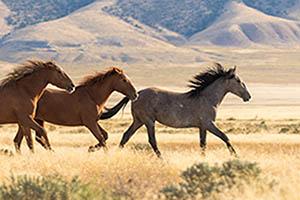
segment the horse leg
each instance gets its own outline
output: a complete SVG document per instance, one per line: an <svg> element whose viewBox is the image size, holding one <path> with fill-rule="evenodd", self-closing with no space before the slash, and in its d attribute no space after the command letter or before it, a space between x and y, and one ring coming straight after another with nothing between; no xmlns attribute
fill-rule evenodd
<svg viewBox="0 0 300 200"><path fill-rule="evenodd" d="M20 125L18 125L18 131L14 139L14 143L15 149L17 153L21 153L20 146L21 148L21 143L23 139L24 135L23 134L22 129Z"/></svg>
<svg viewBox="0 0 300 200"><path fill-rule="evenodd" d="M232 155L237 156L236 152L233 147L229 141L229 139L221 130L217 128L215 124L212 122L207 126L207 130L208 130L215 135L221 139L226 143L228 149Z"/></svg>
<svg viewBox="0 0 300 200"><path fill-rule="evenodd" d="M30 128L24 127L22 127L22 131L24 135L28 146L32 153L34 153L33 142L33 140Z"/></svg>
<svg viewBox="0 0 300 200"><path fill-rule="evenodd" d="M52 150L52 147L50 146L50 142L49 142L49 146L47 146L46 141L49 141L47 134L46 132L46 137L43 137L41 132L35 131L36 133L35 138L38 143L44 148L47 150ZM41 126L44 127L44 121L37 119L34 120Z"/></svg>
<svg viewBox="0 0 300 200"><path fill-rule="evenodd" d="M133 123L131 125L126 131L123 135L123 136L119 145L120 148L123 148L124 146L132 136L132 135L144 124L139 121L140 120L134 119Z"/></svg>
<svg viewBox="0 0 300 200"><path fill-rule="evenodd" d="M19 116L18 119L19 117L19 122L22 127L26 128L30 128L34 130L40 134L41 136L45 138L45 142L47 147L50 147L50 144L48 139L47 136L45 129L36 122L32 117L28 116ZM23 129L23 133L24 133L24 129L22 128Z"/></svg>
<svg viewBox="0 0 300 200"><path fill-rule="evenodd" d="M206 144L206 138L207 134L206 129L202 128L200 128L199 131L200 143L201 153L204 157L205 156Z"/></svg>
<svg viewBox="0 0 300 200"><path fill-rule="evenodd" d="M100 144L96 145L98 150L100 148L103 147L106 149L106 145L105 140L101 132L97 123L98 122L92 122L94 123L90 123L85 125L92 133L96 138ZM92 152L96 150L93 145L91 149L91 147L89 148L89 152Z"/></svg>
<svg viewBox="0 0 300 200"><path fill-rule="evenodd" d="M105 130L98 124L97 124L105 140L105 142L108 138L108 133L105 131L107 130Z"/></svg>
<svg viewBox="0 0 300 200"><path fill-rule="evenodd" d="M100 131L102 134L105 140L105 142L108 138L108 134L97 122L98 127L100 130ZM89 147L89 151L95 151L95 149L97 149L101 148L101 144L99 143L95 145Z"/></svg>
<svg viewBox="0 0 300 200"><path fill-rule="evenodd" d="M16 151L19 153L20 153L20 149L21 143L23 139L24 136L21 128L20 125L17 133L17 134L14 139L15 147ZM34 131L36 132L36 136L35 137L37 142L38 142L46 149L52 150L51 149L51 147L47 147L46 142L45 144L45 140L48 140L48 137L47 139L43 139L42 134L40 132ZM43 121L39 120L35 120L36 122L42 126L44 125Z"/></svg>
<svg viewBox="0 0 300 200"><path fill-rule="evenodd" d="M151 121L152 122L147 122L146 124L148 136L148 140L152 148L156 154L160 159L161 155L161 154L157 146L157 144L155 134L155 122Z"/></svg>
<svg viewBox="0 0 300 200"><path fill-rule="evenodd" d="M19 123L18 125L18 131L14 139L15 148L17 153L21 153L20 149L21 143L23 139L24 135L25 136L27 143L28 146L31 151L34 152L33 145L32 134L31 136L30 128L26 127L22 127Z"/></svg>

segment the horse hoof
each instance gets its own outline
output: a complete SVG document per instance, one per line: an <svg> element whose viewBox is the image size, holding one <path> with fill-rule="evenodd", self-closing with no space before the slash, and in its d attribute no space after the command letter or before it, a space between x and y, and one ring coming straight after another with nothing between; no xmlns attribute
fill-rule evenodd
<svg viewBox="0 0 300 200"><path fill-rule="evenodd" d="M55 150L53 149L48 149L49 152L54 153L55 153Z"/></svg>
<svg viewBox="0 0 300 200"><path fill-rule="evenodd" d="M239 156L235 153L231 155L233 156L233 157L237 159L239 159Z"/></svg>
<svg viewBox="0 0 300 200"><path fill-rule="evenodd" d="M231 156L238 159L239 158L238 154L234 151L231 151L230 154Z"/></svg>
<svg viewBox="0 0 300 200"><path fill-rule="evenodd" d="M16 149L16 154L19 155L21 155L22 154L20 149L18 149L17 151Z"/></svg>
<svg viewBox="0 0 300 200"><path fill-rule="evenodd" d="M107 145L102 145L98 144L94 146L90 146L88 150L88 152L93 152L103 149L105 151L107 151L108 150L106 146Z"/></svg>
<svg viewBox="0 0 300 200"><path fill-rule="evenodd" d="M205 152L201 152L200 156L203 158L207 157L206 156L206 153Z"/></svg>
<svg viewBox="0 0 300 200"><path fill-rule="evenodd" d="M157 157L160 159L162 159L162 156L160 152L158 151L155 152Z"/></svg>
<svg viewBox="0 0 300 200"><path fill-rule="evenodd" d="M95 152L101 149L102 148L92 146L90 147L89 147L88 151L89 153L94 152Z"/></svg>
<svg viewBox="0 0 300 200"><path fill-rule="evenodd" d="M90 146L88 150L89 153L94 152L95 152L95 147L94 146Z"/></svg>

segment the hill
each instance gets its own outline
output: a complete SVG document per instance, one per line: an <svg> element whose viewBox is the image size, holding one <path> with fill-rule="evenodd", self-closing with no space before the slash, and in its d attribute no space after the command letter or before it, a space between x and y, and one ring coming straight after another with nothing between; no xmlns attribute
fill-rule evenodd
<svg viewBox="0 0 300 200"><path fill-rule="evenodd" d="M181 1L173 0L149 0L145 1L133 0L74 0L64 0L60 1L54 0L27 0L23 1L11 0L0 0L0 60L8 62L19 62L29 58L54 59L61 62L82 64L103 62L108 63L159 63L194 64L214 57L195 50L200 48L204 45L214 46L251 47L295 47L300 45L299 14L300 0L260 0L256 1L250 0L185 0Z"/></svg>
<svg viewBox="0 0 300 200"><path fill-rule="evenodd" d="M160 39L160 34L149 27L134 27L116 17L108 15L102 11L103 7L109 5L107 1L100 1L91 4L65 17L59 19L30 26L15 31L4 37L0 45L0 59L5 61L16 62L33 57L44 58L48 59L51 58L63 62L85 64L85 63L106 62L111 61L115 63L121 62L124 63L129 63L141 61L154 62L174 62L181 63L194 61L196 54L190 49L177 47Z"/></svg>
<svg viewBox="0 0 300 200"><path fill-rule="evenodd" d="M189 40L188 44L199 45L206 45L229 46L237 46L244 47L256 45L262 45L283 46L296 45L300 44L300 23L294 21L267 15L259 11L249 7L242 3L230 2L225 7L224 12L210 27L192 36Z"/></svg>
<svg viewBox="0 0 300 200"><path fill-rule="evenodd" d="M189 37L208 28L214 21L226 12L225 5L228 3L235 3L242 2L249 7L253 8L268 15L275 16L283 18L299 20L300 19L298 14L300 2L299 0L187 0L182 1L172 0L149 0L145 1L133 0L118 0L116 3L109 7L105 8L105 11L113 15L117 16L126 21L130 21L132 18L137 20L154 28L158 28L163 27L187 37Z"/></svg>

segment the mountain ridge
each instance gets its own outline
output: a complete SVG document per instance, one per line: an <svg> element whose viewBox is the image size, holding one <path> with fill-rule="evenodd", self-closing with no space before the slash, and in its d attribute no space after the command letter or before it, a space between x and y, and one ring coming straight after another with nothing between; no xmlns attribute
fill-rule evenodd
<svg viewBox="0 0 300 200"><path fill-rule="evenodd" d="M290 20L272 16L263 13L253 8L247 7L244 3L230 2L225 6L225 12L208 28L192 36L189 40L188 44L199 45L233 46L237 46L244 47L256 45L274 45L283 46L297 43L300 44L300 23Z"/></svg>
<svg viewBox="0 0 300 200"><path fill-rule="evenodd" d="M66 17L48 22L41 23L17 30L6 36L4 40L0 43L0 59L11 62L23 60L28 57L33 57L50 58L64 62L77 62L81 63L92 62L102 62L109 60L116 62L125 62L127 63L139 61L158 61L163 59L180 62L180 60L175 58L176 54L186 54L190 61L192 58L193 50L184 49L173 45L156 37L143 33L138 29L123 21L113 16L108 15L100 9L108 3L99 1L94 3L79 10Z"/></svg>
<svg viewBox="0 0 300 200"><path fill-rule="evenodd" d="M136 21L159 30L164 29L178 33L186 37L190 37L195 33L202 31L210 25L223 13L225 5L229 2L242 2L249 7L256 9L266 14L283 18L300 21L300 15L296 12L300 10L300 0L216 0L186 0L178 2L177 0L149 0L146 2L141 2L137 0L61 0L58 2L55 0L26 0L22 1L12 0L0 0L0 8L4 7L9 10L8 15L4 17L0 15L0 19L10 26L14 29L19 29L31 25L61 18L70 14L96 1L101 2L110 2L108 6L104 7L103 10L112 15L118 16L127 22Z"/></svg>
<svg viewBox="0 0 300 200"><path fill-rule="evenodd" d="M81 63L90 62L119 62L123 63L144 62L202 62L204 57L189 46L201 46L205 45L218 46L244 47L276 46L281 47L300 46L300 30L299 21L296 14L300 6L300 0L290 0L286 1L276 0L257 1L249 0L190 0L186 1L168 0L150 0L143 2L136 0L76 0L72 6L69 0L64 0L54 6L55 0L45 1L25 0L29 5L33 5L32 16L23 10L22 4L15 0L0 0L0 59L9 62L18 62L33 57L58 60L62 62L77 62ZM9 23L12 16L16 17L16 23ZM273 10L268 9L277 2Z"/></svg>

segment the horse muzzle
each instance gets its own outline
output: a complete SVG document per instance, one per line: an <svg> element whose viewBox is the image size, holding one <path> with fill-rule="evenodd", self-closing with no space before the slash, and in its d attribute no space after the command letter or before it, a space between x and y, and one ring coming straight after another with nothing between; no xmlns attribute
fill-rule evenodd
<svg viewBox="0 0 300 200"><path fill-rule="evenodd" d="M75 90L75 86L76 85L72 84L65 89L70 93L74 92Z"/></svg>
<svg viewBox="0 0 300 200"><path fill-rule="evenodd" d="M135 93L132 98L130 98L132 102L138 101L137 100L139 95L136 93Z"/></svg>
<svg viewBox="0 0 300 200"><path fill-rule="evenodd" d="M252 96L248 95L244 97L243 98L244 103L245 102L249 102L251 98L251 97Z"/></svg>

